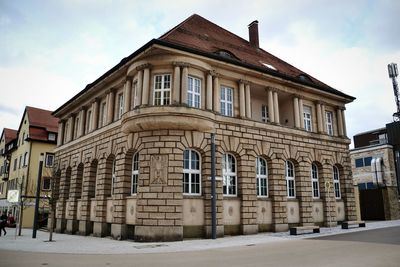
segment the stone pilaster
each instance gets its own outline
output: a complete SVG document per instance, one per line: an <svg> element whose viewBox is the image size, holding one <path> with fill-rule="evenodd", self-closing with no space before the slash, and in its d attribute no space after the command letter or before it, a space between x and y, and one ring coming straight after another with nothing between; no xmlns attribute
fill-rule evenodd
<svg viewBox="0 0 400 267"><path fill-rule="evenodd" d="M65 121L60 120L58 126L58 133L57 146L59 146L63 145L64 138L65 122Z"/></svg>
<svg viewBox="0 0 400 267"><path fill-rule="evenodd" d="M78 202L77 201L81 198L82 186L83 173L84 169L83 168L83 164L79 164L78 166L74 166L71 171L71 176L70 191L68 201L68 210L66 211L67 225L66 232L71 234L75 234L78 230L77 211L77 206Z"/></svg>
<svg viewBox="0 0 400 267"><path fill-rule="evenodd" d="M176 62L174 65L173 88L172 91L172 104L179 104L180 92L180 71L180 67Z"/></svg>
<svg viewBox="0 0 400 267"><path fill-rule="evenodd" d="M311 165L307 162L301 161L297 170L296 175L296 194L299 201L299 207L300 221L302 225L313 225L312 210L312 186L310 174L311 174Z"/></svg>
<svg viewBox="0 0 400 267"><path fill-rule="evenodd" d="M132 95L132 82L130 78L131 77L127 77L127 79L125 83L124 94L124 104L123 113L128 112L130 111Z"/></svg>
<svg viewBox="0 0 400 267"><path fill-rule="evenodd" d="M213 98L212 100L213 92L212 86L213 80L212 82L212 77L211 73L207 73L207 77L206 92L207 99L206 100L206 109L208 110L212 110L213 108Z"/></svg>
<svg viewBox="0 0 400 267"><path fill-rule="evenodd" d="M255 156L247 154L249 155L243 155L240 157L240 161L238 177L238 184L239 192L241 199L241 228L242 234L254 234L258 233L257 216L257 194L255 184L256 183L255 178L256 169L255 166Z"/></svg>
<svg viewBox="0 0 400 267"><path fill-rule="evenodd" d="M181 104L187 104L187 100L188 84L188 66L189 65L185 64L182 66L182 70L181 87Z"/></svg>
<svg viewBox="0 0 400 267"><path fill-rule="evenodd" d="M115 239L121 240L127 238L126 223L126 198L130 193L131 176L132 164L132 155L118 154L116 158L116 180L114 185L113 204L112 220L111 231L111 236Z"/></svg>
<svg viewBox="0 0 400 267"><path fill-rule="evenodd" d="M143 71L143 81L142 98L142 105L149 105L150 85L150 68L148 65Z"/></svg>
<svg viewBox="0 0 400 267"><path fill-rule="evenodd" d="M252 118L251 107L251 97L250 84L248 83L246 84L245 85L245 90L246 100L245 104L246 110L246 117L250 119Z"/></svg>
<svg viewBox="0 0 400 267"><path fill-rule="evenodd" d="M219 113L221 112L220 107L220 87L218 74L215 74L214 79L213 86L214 96L214 103L213 108L214 112L218 112Z"/></svg>
<svg viewBox="0 0 400 267"><path fill-rule="evenodd" d="M68 198L69 194L70 181L71 177L71 168L69 167L61 170L60 183L60 187L59 196L58 200L56 204L56 210L57 208L56 217L57 221L56 222L56 232L62 233L65 231L66 225L65 213L66 209L66 202Z"/></svg>
<svg viewBox="0 0 400 267"><path fill-rule="evenodd" d="M280 124L280 120L279 105L278 95L277 91L275 91L273 92L274 106L274 122L278 124Z"/></svg>
<svg viewBox="0 0 400 267"><path fill-rule="evenodd" d="M268 89L268 113L270 122L273 123L275 122L274 103L273 95L273 91L270 89Z"/></svg>
<svg viewBox="0 0 400 267"><path fill-rule="evenodd" d="M243 81L241 79L239 82L239 96L240 102L239 109L240 113L239 113L241 118L244 118L246 114L246 110L245 93L245 86Z"/></svg>
<svg viewBox="0 0 400 267"><path fill-rule="evenodd" d="M295 126L296 128L300 128L300 122L299 105L299 99L296 95L293 99L294 115L295 122Z"/></svg>
<svg viewBox="0 0 400 267"><path fill-rule="evenodd" d="M105 123L109 124L113 122L114 121L114 117L115 99L115 89L113 89L109 91L107 99L107 122Z"/></svg>
<svg viewBox="0 0 400 267"><path fill-rule="evenodd" d="M303 99L301 98L299 98L299 109L300 121L300 125L301 129L305 129L304 116L304 110Z"/></svg>
<svg viewBox="0 0 400 267"><path fill-rule="evenodd" d="M88 161L84 163L83 174L81 199L80 213L81 217L79 223L79 227L78 227L80 235L88 235L92 233L93 224L90 220L91 199L95 196L94 192L95 188L96 177L97 167L97 162L90 162Z"/></svg>
<svg viewBox="0 0 400 267"><path fill-rule="evenodd" d="M273 231L277 232L286 231L288 230L287 211L287 196L285 175L285 171L284 167L285 162L278 154L279 158L273 158L272 160L271 169L269 173L269 178L270 186L269 190L272 201L272 217Z"/></svg>
<svg viewBox="0 0 400 267"><path fill-rule="evenodd" d="M324 217L324 226L335 226L337 225L336 202L333 184L333 176L332 165L328 164L324 164L321 171L320 184L320 196L323 201Z"/></svg>

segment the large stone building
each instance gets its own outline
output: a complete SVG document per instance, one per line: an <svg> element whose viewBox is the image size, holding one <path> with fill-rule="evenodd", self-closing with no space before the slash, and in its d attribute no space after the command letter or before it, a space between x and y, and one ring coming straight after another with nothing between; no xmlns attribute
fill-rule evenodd
<svg viewBox="0 0 400 267"><path fill-rule="evenodd" d="M265 51L259 47L257 20L249 25L249 42L197 15L193 15L157 39L153 39L96 80L53 113L60 119L58 144L56 155L60 178L59 195L56 216L56 231L147 240L180 240L186 237L209 237L211 230L211 134L215 133L216 153L217 195L216 203L217 235L252 234L264 231L286 231L290 225L326 224L355 219L356 212L349 154L344 115L345 104L352 102L354 98L334 89Z"/></svg>
<svg viewBox="0 0 400 267"><path fill-rule="evenodd" d="M22 196L22 209L23 213L22 222L22 227L33 227L34 208L39 169L39 160L43 161L41 185L40 185L42 200L40 203L40 220L47 218L49 209L46 197L50 195L50 191L51 177L53 177L53 171L54 155L53 151L56 146L58 119L52 116L52 111L27 106L24 111L17 131L4 128L0 145L0 151L3 153L0 161L0 176L2 179L0 182L0 196L3 200L0 204L0 209L11 211L18 220L20 213L18 207L18 203L8 203L6 200L10 190L19 190L19 196Z"/></svg>

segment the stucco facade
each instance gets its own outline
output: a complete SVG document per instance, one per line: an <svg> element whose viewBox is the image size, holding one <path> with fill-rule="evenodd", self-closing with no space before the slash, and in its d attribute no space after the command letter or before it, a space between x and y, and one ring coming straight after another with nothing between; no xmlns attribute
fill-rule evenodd
<svg viewBox="0 0 400 267"><path fill-rule="evenodd" d="M53 113L60 119L58 146L56 150L59 184L56 218L56 230L62 232L129 238L145 241L164 240L180 240L186 237L210 237L211 230L211 133L215 133L217 186L217 236L235 234L252 234L264 231L286 231L290 225L326 225L356 218L355 203L348 146L350 142L346 135L344 108L353 98L335 91L323 90L262 71L201 53L192 52L152 40ZM312 176L316 182L313 189Z"/></svg>

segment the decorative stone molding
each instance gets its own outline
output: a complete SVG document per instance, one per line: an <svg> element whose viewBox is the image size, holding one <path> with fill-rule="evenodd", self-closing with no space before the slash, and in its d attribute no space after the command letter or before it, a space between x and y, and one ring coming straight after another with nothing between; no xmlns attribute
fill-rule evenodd
<svg viewBox="0 0 400 267"><path fill-rule="evenodd" d="M137 69L135 70L140 71L147 68L151 68L153 66L151 64L147 63L140 65L135 68Z"/></svg>
<svg viewBox="0 0 400 267"><path fill-rule="evenodd" d="M152 155L150 159L150 184L153 185L163 185L167 184L168 176L168 155Z"/></svg>

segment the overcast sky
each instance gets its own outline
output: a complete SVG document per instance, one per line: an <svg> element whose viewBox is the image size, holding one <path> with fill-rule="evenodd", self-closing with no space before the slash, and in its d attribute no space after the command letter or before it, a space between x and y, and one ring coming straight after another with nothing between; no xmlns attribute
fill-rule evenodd
<svg viewBox="0 0 400 267"><path fill-rule="evenodd" d="M298 0L285 1L277 0L228 1L208 0L197 1L189 0L168 1L138 0L125 1L97 0L18 1L0 0L0 130L4 127L17 129L26 105L52 110L56 109L120 61L150 40L158 37L194 13L197 14L248 40L247 25L254 20L259 20L260 47L335 88L358 99L347 106L346 117L349 138L357 133L381 127L392 120L392 115L396 110L391 81L387 73L387 64L393 62L400 63L400 0L354 0L350 1Z"/></svg>

